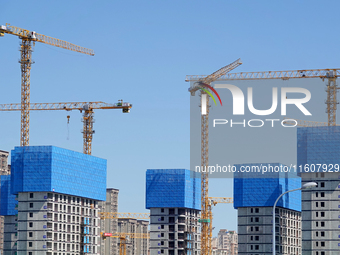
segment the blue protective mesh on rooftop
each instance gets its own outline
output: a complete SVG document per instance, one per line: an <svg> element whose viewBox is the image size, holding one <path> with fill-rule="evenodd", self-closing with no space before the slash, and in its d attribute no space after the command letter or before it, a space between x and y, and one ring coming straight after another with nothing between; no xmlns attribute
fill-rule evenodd
<svg viewBox="0 0 340 255"><path fill-rule="evenodd" d="M18 202L15 198L16 198L16 195L12 195L11 192L11 185L10 187L11 180L11 176L9 175L0 175L0 215L5 216L11 215L15 215L17 214L17 210L15 209Z"/></svg>
<svg viewBox="0 0 340 255"><path fill-rule="evenodd" d="M270 173L270 178L261 178L263 173L245 173L239 172L241 166L253 166L261 164L243 164L241 165L235 165L237 170L234 174L234 208L236 209L240 207L266 207L273 206L277 198L284 192L301 187L301 179L293 172L284 172ZM278 201L277 206L298 211L301 211L301 190L297 191L291 192L285 195ZM273 166L281 167L283 165L279 163L269 163ZM269 165L268 163L264 163L263 165Z"/></svg>
<svg viewBox="0 0 340 255"><path fill-rule="evenodd" d="M12 193L16 194L19 192L30 192L49 191L90 198L98 200L106 200L106 160L89 155L52 146L29 146L27 147L16 147L11 153L11 161L12 173L11 175Z"/></svg>
<svg viewBox="0 0 340 255"><path fill-rule="evenodd" d="M339 164L340 158L340 126L328 126L324 127L303 127L297 128L297 162L298 168L301 164L302 173L305 169L304 167L307 163L309 167L312 164L334 164L332 165ZM321 168L320 172L325 170ZM330 169L329 167L326 169Z"/></svg>
<svg viewBox="0 0 340 255"><path fill-rule="evenodd" d="M201 189L200 178L192 178L191 175L200 175L197 173L191 172L190 170L182 169L156 169L152 170L148 169L146 173L146 208L148 209L153 208L168 207L175 207L195 209L200 210L201 204Z"/></svg>

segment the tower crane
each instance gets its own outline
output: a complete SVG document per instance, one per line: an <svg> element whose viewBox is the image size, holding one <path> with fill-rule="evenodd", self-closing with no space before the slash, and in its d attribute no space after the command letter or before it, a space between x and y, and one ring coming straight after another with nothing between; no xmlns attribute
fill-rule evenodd
<svg viewBox="0 0 340 255"><path fill-rule="evenodd" d="M11 24L6 23L6 25L0 25L0 36L4 36L5 34L9 34L17 36L21 39L20 51L21 53L21 58L19 62L21 65L21 135L20 146L29 146L29 136L30 104L30 73L32 62L32 53L35 42L39 42L54 46L73 51L89 55L94 56L94 51L68 42L47 36L32 31L9 25Z"/></svg>
<svg viewBox="0 0 340 255"><path fill-rule="evenodd" d="M222 75L216 80L222 81L239 80L250 80L273 79L279 79L286 80L300 78L320 78L324 81L327 78L326 90L327 94L326 105L326 112L328 115L328 126L332 126L336 125L336 116L337 104L339 103L337 99L337 93L339 88L336 82L337 78L340 77L340 69L335 68L333 69L309 69L301 70L279 71L273 71L251 72L230 73ZM186 77L186 81L199 81L208 77L204 75L189 75Z"/></svg>
<svg viewBox="0 0 340 255"><path fill-rule="evenodd" d="M208 162L209 158L208 142L209 132L208 128L209 126L209 96L208 98L209 89L211 89L210 84L224 75L237 67L242 64L241 60L239 59L232 63L218 70L210 75L198 78L195 83L191 84L189 91L193 97L196 91L200 89L202 114L201 119L201 166L203 169L207 169L209 164ZM209 209L208 184L208 172L201 172L201 220L200 218L201 226L201 255L210 255L212 251L211 241L212 237L212 226L210 221L211 215L211 209ZM190 80L186 79L186 81L192 81L193 79Z"/></svg>
<svg viewBox="0 0 340 255"><path fill-rule="evenodd" d="M56 103L33 103L29 105L28 111L37 110L64 110L69 111L74 110L78 110L83 113L83 132L83 153L91 155L92 149L92 140L94 132L93 126L94 120L94 109L122 109L123 113L128 113L133 105L131 104L119 99L119 102L115 104L110 104L99 101L97 102L78 102ZM22 111L22 104L0 104L0 111Z"/></svg>

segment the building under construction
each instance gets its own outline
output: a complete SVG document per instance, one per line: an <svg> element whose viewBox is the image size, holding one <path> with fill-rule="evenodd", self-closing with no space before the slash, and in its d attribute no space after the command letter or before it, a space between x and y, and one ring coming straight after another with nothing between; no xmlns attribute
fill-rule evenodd
<svg viewBox="0 0 340 255"><path fill-rule="evenodd" d="M340 126L328 126L326 127L302 127L297 129L297 151L298 169L302 170L301 177L303 183L316 182L319 186L309 189L302 190L302 251L304 255L339 255L340 238L340 215L339 211L340 205L340 173L339 169L340 149Z"/></svg>
<svg viewBox="0 0 340 255"><path fill-rule="evenodd" d="M147 170L146 175L146 208L150 210L150 255L162 254L167 255L196 255L200 254L200 230L199 226L201 198L200 185L200 178L193 178L196 173L183 169L159 169L155 170Z"/></svg>
<svg viewBox="0 0 340 255"><path fill-rule="evenodd" d="M301 180L296 173L275 172L263 174L262 172L256 172L252 173L239 171L241 167L264 166L280 169L283 165L278 163L272 164L258 164L236 165L237 171L234 175L234 208L238 210L238 254L251 255L257 254L270 255L273 253L272 249L273 207L276 200L281 194L289 190L296 189L301 187ZM296 191L285 195L278 201L276 209L275 223L276 235L275 234L276 249L278 254L290 254L301 255L301 191Z"/></svg>
<svg viewBox="0 0 340 255"><path fill-rule="evenodd" d="M106 160L76 152L51 146L27 146L25 147L16 147L11 153L12 170L10 180L1 189L7 187L7 195L1 194L1 212L8 220L7 231L5 228L4 249L4 254L33 255L61 255L96 254L100 252L100 232L99 201L106 201ZM13 200L18 202L16 206Z"/></svg>

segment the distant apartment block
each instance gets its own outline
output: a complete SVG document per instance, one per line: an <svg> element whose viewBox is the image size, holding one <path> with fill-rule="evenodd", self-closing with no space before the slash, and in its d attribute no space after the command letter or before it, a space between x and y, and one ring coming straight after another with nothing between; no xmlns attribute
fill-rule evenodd
<svg viewBox="0 0 340 255"><path fill-rule="evenodd" d="M217 245L218 251L217 249L217 254L233 255L237 255L238 253L238 234L234 231L229 231L226 229L221 229L218 234L217 241Z"/></svg>
<svg viewBox="0 0 340 255"><path fill-rule="evenodd" d="M200 178L193 178L196 173L183 169L157 169L155 170L147 170L146 175L146 208L150 210L150 255L156 255L160 254L169 255L200 255L200 223L199 225L201 203Z"/></svg>
<svg viewBox="0 0 340 255"><path fill-rule="evenodd" d="M120 233L135 234L135 238L132 238L132 236L127 235L126 246L126 251L127 249L126 255L148 255L149 243L148 233L149 221L133 219L118 219L118 232Z"/></svg>
<svg viewBox="0 0 340 255"><path fill-rule="evenodd" d="M273 206L277 198L286 191L301 187L301 180L295 173L273 172L267 174L265 179L261 173L235 173L234 178L234 208L238 210L238 254L257 255L272 255L272 218ZM278 202L275 213L275 227L276 233L275 238L277 254L301 255L301 191L296 191L284 195ZM261 164L246 164L244 165L237 165L237 170L242 166L258 166ZM282 165L278 163L270 163L271 166L281 167ZM270 164L262 164L269 166Z"/></svg>
<svg viewBox="0 0 340 255"><path fill-rule="evenodd" d="M297 152L298 166L302 171L301 175L303 184L312 181L316 182L318 186L312 189L307 189L302 191L302 249L303 255L336 255L340 254L340 173L339 169L340 159L340 127L336 126L327 127L297 128Z"/></svg>
<svg viewBox="0 0 340 255"><path fill-rule="evenodd" d="M117 213L118 211L118 198L119 190L117 189L110 188L106 189L106 201L103 201L99 202L101 212L108 212ZM107 238L101 240L101 255L104 255L119 254L118 239L116 238ZM118 219L116 218L107 218L101 220L101 233L117 233L118 231Z"/></svg>

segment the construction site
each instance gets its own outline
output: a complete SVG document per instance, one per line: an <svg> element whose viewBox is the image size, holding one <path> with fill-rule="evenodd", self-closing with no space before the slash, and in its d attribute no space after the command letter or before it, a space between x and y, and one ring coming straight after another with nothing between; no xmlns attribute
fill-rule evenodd
<svg viewBox="0 0 340 255"><path fill-rule="evenodd" d="M308 69L276 71L233 72L244 63L240 58L207 75L188 75L181 80L188 86L180 89L190 100L190 146L170 135L174 127L169 124L181 118L176 107L164 110L162 101L148 98L149 108L137 109L142 105L120 99L120 95L114 95L114 104L101 101L31 102L31 92L42 71L33 72L34 49L43 46L84 57L80 62L86 62L85 58L96 57L94 50L7 23L0 26L0 39L16 38L19 43L20 91L21 102L9 103L0 102L1 119L9 118L10 114L20 113L20 131L17 135L18 144L10 142L11 149L0 147L0 255L241 255L340 255L340 125L336 124L340 68ZM49 140L44 144L36 144L30 133L31 112L38 119L39 113L54 112L65 113L69 139L69 126L73 125L72 112L81 112L81 151L76 151L71 143L61 142L54 146ZM116 109L124 113L124 119L108 125L108 120L98 118L99 132L95 133L95 113ZM177 161L175 152L190 149L190 167L177 168L168 163ZM169 129L152 120L156 111L164 111ZM123 161L140 163L142 167L137 171L121 168ZM171 156L162 146L167 147L173 139L177 144L169 149L175 156ZM47 136L57 137L56 133L48 130L36 130ZM95 134L106 131L100 143L95 143ZM82 93L92 96L93 90L81 88ZM14 124L6 120L6 129L15 129ZM161 71L156 70L153 79L162 80L158 75ZM112 72L109 79L115 80L119 77ZM322 107L323 113L310 114ZM102 77L96 78L98 90ZM65 98L72 94L77 98L75 92L65 93ZM133 208L123 213L120 208ZM262 94L265 87L271 90ZM68 62L66 53L62 60ZM134 92L130 86L126 92ZM120 178L130 179L123 183ZM15 58L16 52L9 52ZM81 44L86 44L86 36ZM221 187L217 188L217 178ZM108 151L104 158L103 150ZM158 131L152 129L158 125Z"/></svg>

